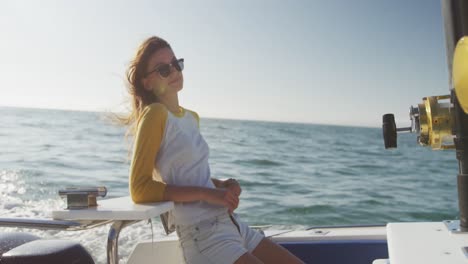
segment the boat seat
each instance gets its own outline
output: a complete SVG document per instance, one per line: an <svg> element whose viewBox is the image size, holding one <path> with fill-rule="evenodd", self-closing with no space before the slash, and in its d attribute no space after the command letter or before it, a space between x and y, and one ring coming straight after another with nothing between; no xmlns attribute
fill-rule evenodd
<svg viewBox="0 0 468 264"><path fill-rule="evenodd" d="M95 264L95 263L91 256L84 247L79 244L79 243L67 240L47 240L39 239L24 244L14 248L3 254L0 260L0 264L35 264L39 263L56 264Z"/></svg>
<svg viewBox="0 0 468 264"><path fill-rule="evenodd" d="M28 233L18 232L0 232L0 260L3 253L10 251L10 250L23 244L28 242L40 239L40 238L34 235Z"/></svg>

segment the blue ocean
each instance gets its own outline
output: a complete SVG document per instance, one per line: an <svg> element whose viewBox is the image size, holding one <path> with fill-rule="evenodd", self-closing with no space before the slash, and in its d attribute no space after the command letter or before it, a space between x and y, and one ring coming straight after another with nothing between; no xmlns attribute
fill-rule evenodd
<svg viewBox="0 0 468 264"><path fill-rule="evenodd" d="M210 161L212 176L216 178L237 178L243 190L237 214L251 225L272 225L272 229L301 229L311 226L334 225L381 224L398 221L437 221L458 218L456 179L458 168L454 151L436 151L417 145L415 134L402 134L398 136L398 149L384 150L381 128L369 128L308 124L212 119L202 117L200 124L202 133L210 147ZM131 148L131 138L125 139L126 128L113 124L105 113L0 107L0 217L22 217L49 218L52 210L66 207L64 201L57 194L59 189L69 186L107 186L109 197L128 196L128 176ZM103 227L90 231L28 231L44 237L56 236L81 241L91 252L99 264L106 261L105 249L108 227ZM136 241L164 236L159 220L155 219L152 224L140 223L125 229L121 235L119 248L122 261L132 249Z"/></svg>

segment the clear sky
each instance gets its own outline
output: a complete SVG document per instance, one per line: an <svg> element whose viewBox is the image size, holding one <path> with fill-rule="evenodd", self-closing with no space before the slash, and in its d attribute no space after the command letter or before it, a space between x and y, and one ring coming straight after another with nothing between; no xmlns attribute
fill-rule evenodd
<svg viewBox="0 0 468 264"><path fill-rule="evenodd" d="M12 106L102 111L123 111L125 103L125 70L138 45L149 36L158 35L169 41L178 57L185 58L184 87L179 96L182 105L198 112L201 117L299 122L381 127L381 115L390 112L395 113L399 125L409 124L408 110L410 105L419 104L424 96L448 94L448 78L440 0L320 0L294 1L252 0L226 1L213 0L129 1L110 0L106 1L85 0L75 1L27 1L7 0L0 3L0 105Z"/></svg>

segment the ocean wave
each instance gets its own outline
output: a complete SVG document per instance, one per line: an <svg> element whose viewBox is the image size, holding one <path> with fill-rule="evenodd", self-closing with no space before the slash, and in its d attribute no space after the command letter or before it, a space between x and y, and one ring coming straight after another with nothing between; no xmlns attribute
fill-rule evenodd
<svg viewBox="0 0 468 264"><path fill-rule="evenodd" d="M260 166L281 166L285 165L281 162L265 159L251 159L247 160L238 160L234 161L234 163L243 165Z"/></svg>

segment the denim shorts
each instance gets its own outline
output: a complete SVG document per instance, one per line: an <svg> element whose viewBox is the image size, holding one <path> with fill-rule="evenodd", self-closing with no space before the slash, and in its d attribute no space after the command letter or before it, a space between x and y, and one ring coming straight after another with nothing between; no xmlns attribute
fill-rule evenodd
<svg viewBox="0 0 468 264"><path fill-rule="evenodd" d="M177 225L176 229L186 264L232 264L243 255L254 250L264 237L260 232L252 229L234 214L231 216L226 212L221 215L204 220L194 225L183 226Z"/></svg>

